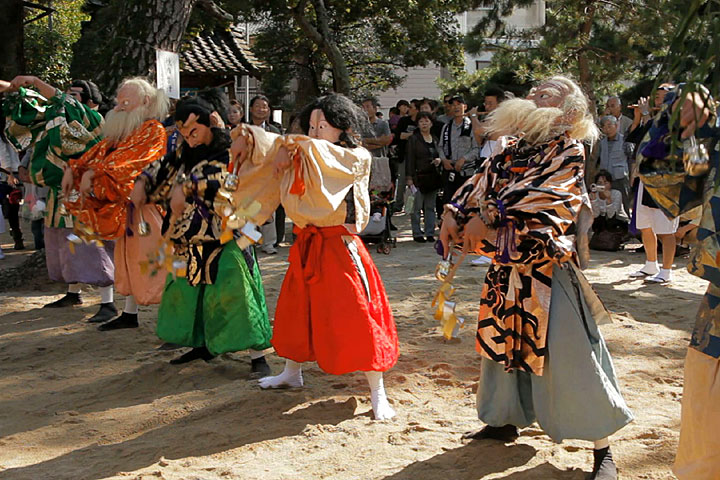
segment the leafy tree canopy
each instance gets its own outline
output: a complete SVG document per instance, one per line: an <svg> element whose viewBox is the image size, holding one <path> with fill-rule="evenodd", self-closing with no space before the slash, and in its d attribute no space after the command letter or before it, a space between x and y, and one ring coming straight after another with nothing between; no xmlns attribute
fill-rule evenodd
<svg viewBox="0 0 720 480"><path fill-rule="evenodd" d="M81 30L81 22L90 18L81 10L86 0L58 0L53 2L41 2L55 10L50 17L46 17L26 25L24 29L24 42L27 73L40 77L55 85L63 85L69 81L69 70L72 57L72 44L76 42L80 36Z"/></svg>
<svg viewBox="0 0 720 480"><path fill-rule="evenodd" d="M599 96L622 91L630 84L642 79L653 78L658 74L667 54L669 41L686 9L686 5L670 0L546 0L546 24L538 28L525 30L512 30L501 17L510 13L512 9L529 5L530 0L499 0L484 21L479 23L468 36L466 44L469 52L490 51L494 52L491 68L495 71L513 71L520 81L535 81L549 75L561 73L572 76L579 81L593 101ZM476 77L481 78L488 73L480 72ZM475 81L473 77L465 81Z"/></svg>

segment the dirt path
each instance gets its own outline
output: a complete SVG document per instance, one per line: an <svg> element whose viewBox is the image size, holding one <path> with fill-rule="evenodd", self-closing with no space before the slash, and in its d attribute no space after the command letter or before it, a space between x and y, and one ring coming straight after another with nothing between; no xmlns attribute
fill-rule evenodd
<svg viewBox="0 0 720 480"><path fill-rule="evenodd" d="M433 479L582 480L591 465L591 444L572 440L556 446L538 427L525 429L515 445L461 441L460 434L479 427L473 403L480 360L473 347L477 303L485 268L464 265L458 276L458 311L469 320L458 341L443 342L429 306L437 282L433 275L437 259L429 245L413 243L406 235L389 257L371 251L384 280L395 313L401 344L401 360L387 375L388 394L398 413L396 420L382 423L372 422L367 387L363 375L329 376L313 365L306 367L305 390L263 392L248 378L249 358L242 352L179 367L166 363L179 352L160 352L154 330L156 308L141 307L139 329L103 333L82 321L94 313L99 299L92 291L81 308L49 311L39 308L62 292L60 285L44 284L31 289L0 293L0 480L135 478L140 479ZM678 439L683 360L695 314L706 284L685 272L685 260L679 259L673 286L648 286L624 279L645 259L639 253L596 253L587 276L614 315L615 323L601 327L612 353L625 397L638 419L612 438L614 454L624 479L673 479L670 469ZM272 313L286 265L287 247L277 256L261 258L268 303ZM274 371L280 371L283 361L274 355L269 358ZM407 218L400 219L401 230L407 234Z"/></svg>

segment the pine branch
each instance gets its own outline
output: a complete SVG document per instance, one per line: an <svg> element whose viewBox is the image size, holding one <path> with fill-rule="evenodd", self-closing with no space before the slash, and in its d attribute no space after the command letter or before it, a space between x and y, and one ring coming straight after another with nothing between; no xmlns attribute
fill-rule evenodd
<svg viewBox="0 0 720 480"><path fill-rule="evenodd" d="M212 0L197 0L197 6L208 13L213 17L221 21L233 22L236 19L233 15L225 11Z"/></svg>

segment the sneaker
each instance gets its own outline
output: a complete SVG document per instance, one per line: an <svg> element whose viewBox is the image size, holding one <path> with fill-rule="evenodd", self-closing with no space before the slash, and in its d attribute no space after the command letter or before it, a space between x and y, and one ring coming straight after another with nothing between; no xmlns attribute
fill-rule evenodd
<svg viewBox="0 0 720 480"><path fill-rule="evenodd" d="M427 242L431 242L429 243L435 242L435 237L433 236L427 236L426 238Z"/></svg>
<svg viewBox="0 0 720 480"><path fill-rule="evenodd" d="M417 236L413 237L413 240L418 243L425 243L426 241L424 237L420 236Z"/></svg>
<svg viewBox="0 0 720 480"><path fill-rule="evenodd" d="M262 249L263 252L268 255L273 255L278 253L277 249L272 246L268 246L268 247Z"/></svg>

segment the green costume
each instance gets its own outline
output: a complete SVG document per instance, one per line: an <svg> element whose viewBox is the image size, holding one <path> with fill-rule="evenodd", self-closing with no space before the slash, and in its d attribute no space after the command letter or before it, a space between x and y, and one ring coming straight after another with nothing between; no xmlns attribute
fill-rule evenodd
<svg viewBox="0 0 720 480"><path fill-rule="evenodd" d="M60 208L63 199L60 191L63 174L63 165L71 158L78 158L102 139L102 131L103 119L101 115L73 97L57 90L54 97L47 99L32 90L20 88L18 92L9 95L2 105L3 115L7 117L6 136L18 151L34 146L33 154L30 163L30 176L36 185L49 187L45 226L59 228L72 228L72 218Z"/></svg>
<svg viewBox="0 0 720 480"><path fill-rule="evenodd" d="M193 148L184 145L153 164L143 173L148 201L167 205L174 185L181 184L186 192L186 208L171 226L168 212L163 228L174 243L175 251L187 264L187 278L168 276L158 315L157 334L164 341L197 348L205 346L213 355L248 349L263 350L271 347L270 340L272 335L260 272L252 247L242 250L234 240L221 245L221 219L215 212L215 200L223 186L229 160L229 135L223 130L215 130L212 145Z"/></svg>
<svg viewBox="0 0 720 480"><path fill-rule="evenodd" d="M260 272L251 249L242 251L233 240L222 249L216 283L190 286L185 278L175 278L168 276L158 316L157 335L165 341L191 347L206 346L213 355L247 349L262 350L269 348L272 331L269 322Z"/></svg>

